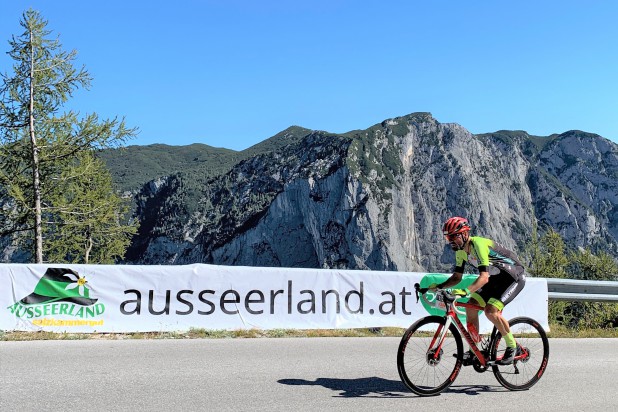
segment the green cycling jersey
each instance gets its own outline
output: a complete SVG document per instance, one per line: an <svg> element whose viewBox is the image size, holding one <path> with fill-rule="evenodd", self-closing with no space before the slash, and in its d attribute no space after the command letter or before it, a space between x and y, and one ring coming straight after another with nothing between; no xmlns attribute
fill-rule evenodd
<svg viewBox="0 0 618 412"><path fill-rule="evenodd" d="M507 272L512 275L514 271L519 272L522 266L516 254L506 248L493 240L477 236L472 236L469 238L470 246L470 254L461 249L456 252L456 267L455 272L462 273L466 262L479 269L479 271L487 271L491 275L496 275L503 271Z"/></svg>

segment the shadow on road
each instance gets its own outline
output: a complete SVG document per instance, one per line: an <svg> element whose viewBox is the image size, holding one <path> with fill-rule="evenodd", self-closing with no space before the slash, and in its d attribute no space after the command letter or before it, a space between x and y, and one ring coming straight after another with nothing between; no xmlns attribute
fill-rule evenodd
<svg viewBox="0 0 618 412"><path fill-rule="evenodd" d="M282 379L277 382L286 385L321 386L328 389L339 392L335 397L366 397L389 398L415 397L417 396L407 389L401 381L389 380L377 377L369 377L367 378L346 379L330 378L318 378L314 381L302 379ZM451 386L444 393L459 393L467 395L479 395L479 393L505 391L501 386L478 385L480 386Z"/></svg>
<svg viewBox="0 0 618 412"><path fill-rule="evenodd" d="M326 378L318 378L314 381L299 379L282 379L277 382L287 385L296 385L319 386L336 391L341 392L336 396L345 397L402 397L412 395L410 391L405 387L401 381L389 380L377 377L370 377L366 378L348 379Z"/></svg>
<svg viewBox="0 0 618 412"><path fill-rule="evenodd" d="M458 386L452 385L443 392L445 393L459 393L469 395L478 395L482 393L505 392L509 392L505 388L499 385L482 385L466 386L462 385Z"/></svg>

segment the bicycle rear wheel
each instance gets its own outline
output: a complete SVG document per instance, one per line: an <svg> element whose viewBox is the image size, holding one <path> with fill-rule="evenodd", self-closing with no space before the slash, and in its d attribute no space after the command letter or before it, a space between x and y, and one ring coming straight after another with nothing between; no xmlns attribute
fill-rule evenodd
<svg viewBox="0 0 618 412"><path fill-rule="evenodd" d="M418 321L408 328L401 340L398 351L397 358L398 371L401 379L406 386L416 394L423 396L438 394L449 386L455 379L462 367L463 348L461 336L455 325L451 324L443 340L438 339L445 326L446 318L437 316L428 316Z"/></svg>
<svg viewBox="0 0 618 412"><path fill-rule="evenodd" d="M548 363L549 355L549 344L547 336L543 328L535 320L525 317L512 318L509 323L511 331L517 343L520 348L516 354L515 361L510 365L493 365L492 369L495 376L501 385L510 390L526 390L535 384L542 376ZM506 348L505 342L500 333L496 332L491 348L490 359L494 361L501 358Z"/></svg>

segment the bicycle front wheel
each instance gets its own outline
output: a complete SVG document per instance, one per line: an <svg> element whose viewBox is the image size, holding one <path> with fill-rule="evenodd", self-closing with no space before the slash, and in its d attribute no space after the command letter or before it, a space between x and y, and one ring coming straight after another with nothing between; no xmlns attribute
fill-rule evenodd
<svg viewBox="0 0 618 412"><path fill-rule="evenodd" d="M519 317L509 321L510 329L518 345L515 361L510 365L493 365L492 369L495 376L501 385L510 390L526 390L535 384L542 376L548 363L549 355L549 344L547 336L540 324L531 318ZM496 332L490 355L491 360L500 359L506 348L506 344L500 333Z"/></svg>
<svg viewBox="0 0 618 412"><path fill-rule="evenodd" d="M435 395L447 388L455 379L462 367L463 348L461 336L455 325L451 324L448 330L444 330L446 318L437 316L428 316L418 321L408 328L401 340L398 351L397 358L398 371L401 379L406 386L415 393L422 396Z"/></svg>

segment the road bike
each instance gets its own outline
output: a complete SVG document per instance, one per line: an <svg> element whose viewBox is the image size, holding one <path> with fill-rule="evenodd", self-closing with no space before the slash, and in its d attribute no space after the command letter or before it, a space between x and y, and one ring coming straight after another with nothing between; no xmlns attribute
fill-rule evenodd
<svg viewBox="0 0 618 412"><path fill-rule="evenodd" d="M494 375L500 384L510 390L527 390L540 380L546 369L549 357L549 343L545 331L537 321L527 317L517 317L509 321L510 329L518 345L514 362L509 365L500 365L496 363L502 359L506 346L501 334L495 326L489 336L484 336L477 345L459 318L455 307L471 308L481 311L483 307L470 303L459 302L460 296L455 295L446 289L437 289L431 292L435 294L435 301L430 301L426 295L429 289L423 288L417 283L415 285L417 304L420 296L428 305L445 310L444 316L427 316L417 321L408 328L401 339L397 356L398 372L403 383L416 394L423 396L437 395L446 389L455 381L464 363L463 336L473 352L472 367L479 373L485 372L491 367Z"/></svg>

